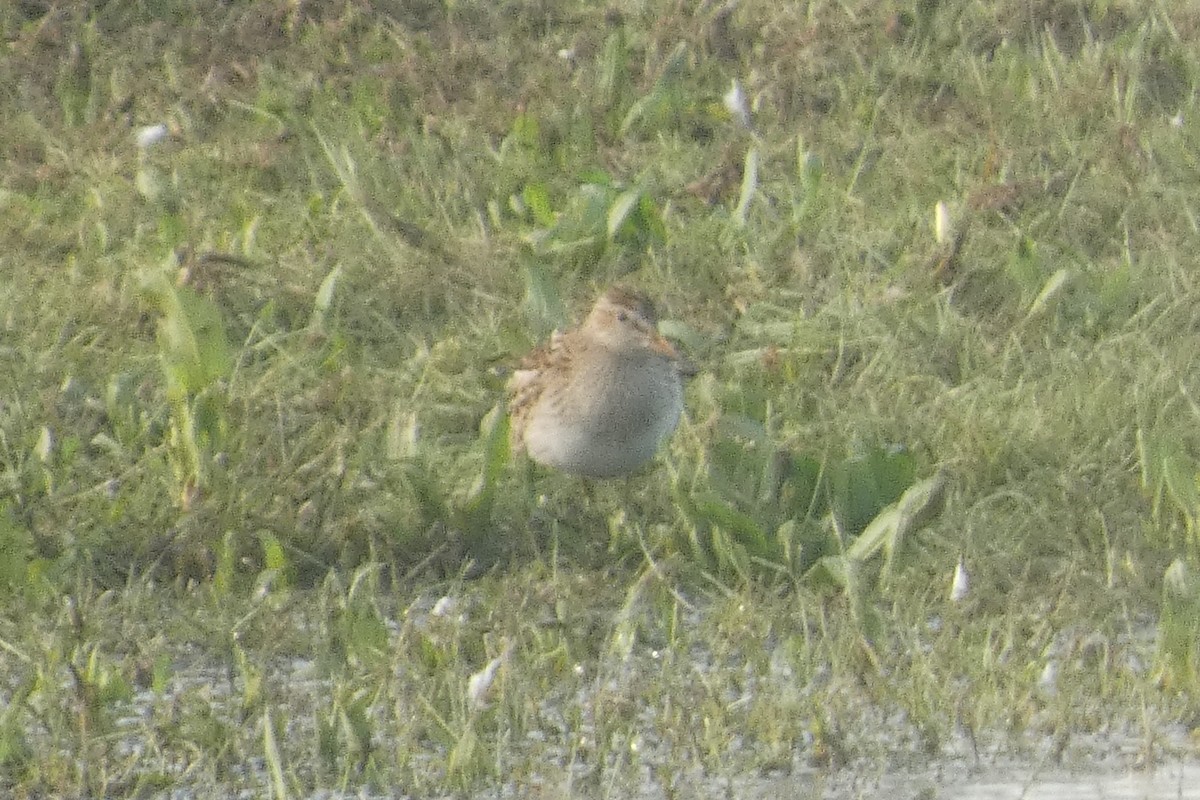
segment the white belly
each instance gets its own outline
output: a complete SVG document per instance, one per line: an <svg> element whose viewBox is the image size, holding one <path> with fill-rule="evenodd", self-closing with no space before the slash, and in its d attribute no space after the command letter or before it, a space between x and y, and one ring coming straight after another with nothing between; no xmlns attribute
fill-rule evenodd
<svg viewBox="0 0 1200 800"><path fill-rule="evenodd" d="M545 395L532 411L525 433L525 446L529 456L540 464L595 478L614 477L632 472L651 460L662 442L676 428L682 409L682 388L677 377L667 380L598 380L582 376L557 403Z"/></svg>

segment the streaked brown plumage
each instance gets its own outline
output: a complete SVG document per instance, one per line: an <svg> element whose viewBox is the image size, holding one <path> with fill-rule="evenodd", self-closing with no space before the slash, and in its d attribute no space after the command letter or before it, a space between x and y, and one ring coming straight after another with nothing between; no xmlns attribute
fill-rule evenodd
<svg viewBox="0 0 1200 800"><path fill-rule="evenodd" d="M552 336L548 344L527 356L509 381L512 442L514 452L524 451L537 463L589 477L604 478L629 474L650 461L659 447L675 428L682 412L683 378L693 371L674 346L658 333L655 308L643 294L617 286L602 294L581 326Z"/></svg>

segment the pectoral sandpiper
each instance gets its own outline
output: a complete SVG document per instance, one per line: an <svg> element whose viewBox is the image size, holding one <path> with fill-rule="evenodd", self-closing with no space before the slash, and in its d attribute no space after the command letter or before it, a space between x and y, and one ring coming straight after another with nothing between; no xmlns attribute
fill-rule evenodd
<svg viewBox="0 0 1200 800"><path fill-rule="evenodd" d="M694 371L675 347L658 333L656 312L648 299L641 294L618 286L602 294L581 326L552 336L550 343L527 356L509 381L512 443L514 453L523 451L540 464L587 477L606 478L628 475L648 462L677 425L682 411L683 379Z"/></svg>

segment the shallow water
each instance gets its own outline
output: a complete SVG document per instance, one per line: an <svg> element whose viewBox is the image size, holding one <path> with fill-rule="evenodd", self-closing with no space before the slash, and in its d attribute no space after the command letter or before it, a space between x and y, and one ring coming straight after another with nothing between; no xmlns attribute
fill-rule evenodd
<svg viewBox="0 0 1200 800"><path fill-rule="evenodd" d="M774 778L756 778L734 783L732 795L743 800L767 800L771 798L822 798L826 800L845 800L865 798L892 798L896 800L1117 800L1200 800L1200 762L1189 761L1161 765L1152 770L1122 770L1097 764L1090 767L1041 769L1019 764L973 770L971 775L961 774L950 776L942 772L949 765L931 765L928 769L889 773L869 778L862 775L824 774L815 771ZM731 796L712 787L710 791L702 791L696 796L711 797Z"/></svg>
<svg viewBox="0 0 1200 800"><path fill-rule="evenodd" d="M832 799L870 797L971 800L1200 800L1200 761L1187 760L1161 764L1151 769L1127 769L1116 763L1084 763L1071 768L1060 766L1038 767L1016 762L966 770L935 762L928 769L882 775L872 782L838 786L836 778L817 795L811 785L806 796ZM787 796L788 791L781 785L760 797ZM794 786L789 796L798 796Z"/></svg>
<svg viewBox="0 0 1200 800"><path fill-rule="evenodd" d="M1169 798L1200 798L1200 767L1194 764L1176 764L1169 767L1160 767L1152 773L1137 772L1120 774L1056 775L999 775L987 776L967 784L947 787L938 791L939 796L954 797L963 800L1083 800L1165 800Z"/></svg>
<svg viewBox="0 0 1200 800"><path fill-rule="evenodd" d="M662 670L662 653L631 645L614 666L600 667L593 676L584 665L565 677L561 690L547 692L523 735L507 740L499 751L508 770L497 770L498 783L465 796L501 800L533 797L590 800L668 800L676 797L702 800L799 798L803 800L934 800L945 797L960 800L1200 800L1200 751L1184 725L1153 719L1139 726L1110 723L1102 732L1058 737L1050 724L1031 724L1020 737L1006 730L969 738L960 730L948 736L931 758L914 740L908 716L901 712L887 713L866 702L853 708L857 759L830 769L812 766L811 742L801 740L781 765L763 772L753 739L732 735L726 752L706 758L676 745L656 707L637 706L637 686ZM118 722L117 751L148 775L177 778L177 785L146 797L194 800L220 789L226 797L264 797L271 784L262 759L255 756L224 776L225 784L202 762L198 770L163 746L175 718L224 721L246 738L245 753L256 753L259 722L246 732L237 680L229 668L198 647L180 646L175 650L175 668L162 692L140 691ZM269 682L287 689L278 707L293 741L314 741L314 712L328 707L333 684L313 659L290 657L266 668ZM595 757L593 708L613 697L629 697L637 715L623 731L631 740L612 739L601 764ZM746 675L724 700L733 709L758 693L771 697L799 689L786 659L780 657L765 676ZM409 763L429 785L436 785L449 749L431 742L426 753L412 754ZM295 795L313 800L369 800L406 795L374 793L366 786L344 786ZM428 604L427 616L410 624L431 627L460 624L447 616L466 612L445 598ZM700 649L686 665L703 677L718 674L709 653ZM374 745L381 750L395 746L382 723ZM300 771L309 752L292 750L289 754Z"/></svg>

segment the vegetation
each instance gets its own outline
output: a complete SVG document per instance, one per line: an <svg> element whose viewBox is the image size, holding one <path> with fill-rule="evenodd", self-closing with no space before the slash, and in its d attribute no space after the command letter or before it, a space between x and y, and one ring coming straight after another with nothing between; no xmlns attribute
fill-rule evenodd
<svg viewBox="0 0 1200 800"><path fill-rule="evenodd" d="M1168 725L1200 720L1200 406L1196 394L1200 10L1181 0L676 3L378 2L25 0L0 7L0 209L0 792L16 797L232 796L472 795L500 785L519 797L708 796L777 774L817 796L849 768L868 778L905 763L1003 754L1088 760L1097 735L1134 734L1148 763L1172 748ZM687 417L655 468L626 482L590 485L510 460L502 404L506 369L618 280L646 289L701 372L687 390Z"/></svg>

